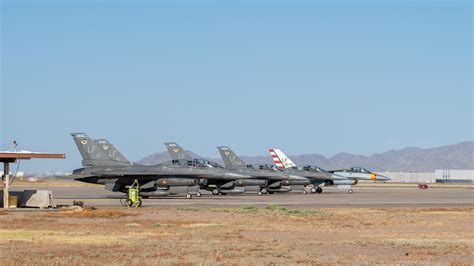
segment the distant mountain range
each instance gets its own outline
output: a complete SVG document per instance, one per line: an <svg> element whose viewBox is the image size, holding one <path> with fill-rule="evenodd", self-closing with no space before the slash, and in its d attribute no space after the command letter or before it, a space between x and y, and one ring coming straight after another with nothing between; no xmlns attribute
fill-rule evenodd
<svg viewBox="0 0 474 266"><path fill-rule="evenodd" d="M429 149L411 148L407 148L400 150L392 150L379 154L375 154L368 156L356 155L348 153L340 153L329 158L318 154L294 155L289 156L293 161L299 165L316 165L326 169L337 169L358 166L377 171L432 172L438 169L459 169L474 170L474 141L469 141L456 144ZM142 164L151 165L171 160L167 152L161 153L156 153L146 157L138 162ZM247 163L252 164L273 163L270 156L242 156L241 158ZM214 161L222 164L222 159L210 159ZM201 156L191 153L195 158L202 158Z"/></svg>

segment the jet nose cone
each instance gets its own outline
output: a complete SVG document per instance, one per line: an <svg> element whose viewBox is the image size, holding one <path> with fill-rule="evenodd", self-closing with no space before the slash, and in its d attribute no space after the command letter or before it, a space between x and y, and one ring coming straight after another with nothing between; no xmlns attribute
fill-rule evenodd
<svg viewBox="0 0 474 266"><path fill-rule="evenodd" d="M239 173L230 172L226 172L224 175L224 178L229 179L245 179L252 178L252 176L247 175Z"/></svg>
<svg viewBox="0 0 474 266"><path fill-rule="evenodd" d="M389 177L378 174L376 176L376 180L379 181L384 181L382 182L389 181L392 179L390 178Z"/></svg>
<svg viewBox="0 0 474 266"><path fill-rule="evenodd" d="M98 178L94 176L73 176L74 180L87 183L92 183L94 184L98 182Z"/></svg>

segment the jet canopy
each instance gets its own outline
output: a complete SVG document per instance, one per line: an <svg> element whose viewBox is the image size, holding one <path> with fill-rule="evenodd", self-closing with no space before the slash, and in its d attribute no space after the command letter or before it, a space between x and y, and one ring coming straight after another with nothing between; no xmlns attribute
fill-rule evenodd
<svg viewBox="0 0 474 266"><path fill-rule="evenodd" d="M221 165L217 164L217 163L202 159L195 159L191 160L172 160L172 164L175 165L180 165L197 167L210 168L223 168Z"/></svg>
<svg viewBox="0 0 474 266"><path fill-rule="evenodd" d="M344 169L336 171L338 172L344 172L361 173L372 174L372 172L364 168L360 167L353 167L349 169Z"/></svg>
<svg viewBox="0 0 474 266"><path fill-rule="evenodd" d="M273 170L276 168L272 165L271 165L263 164L265 165L253 164L249 164L245 166L247 167L245 168L253 170L257 169L262 170Z"/></svg>
<svg viewBox="0 0 474 266"><path fill-rule="evenodd" d="M290 168L290 169L302 171L311 171L322 172L326 172L325 170L320 167L316 166L308 165L304 166L295 166Z"/></svg>
<svg viewBox="0 0 474 266"><path fill-rule="evenodd" d="M315 166L308 165L303 167L302 166L303 170L308 171L326 172L325 170L320 167L316 166Z"/></svg>
<svg viewBox="0 0 474 266"><path fill-rule="evenodd" d="M360 167L353 167L350 169L352 172L365 173L371 174L372 172L364 168Z"/></svg>
<svg viewBox="0 0 474 266"><path fill-rule="evenodd" d="M275 165L269 164L261 164L263 165L258 165L258 169L263 170L278 170L278 169Z"/></svg>

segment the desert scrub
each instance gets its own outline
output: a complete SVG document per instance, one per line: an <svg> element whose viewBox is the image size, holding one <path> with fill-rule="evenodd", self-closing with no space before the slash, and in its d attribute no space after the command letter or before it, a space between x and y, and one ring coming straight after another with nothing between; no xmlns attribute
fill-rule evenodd
<svg viewBox="0 0 474 266"><path fill-rule="evenodd" d="M198 211L203 210L199 208L189 207L179 207L177 208L176 209L176 210L181 211Z"/></svg>
<svg viewBox="0 0 474 266"><path fill-rule="evenodd" d="M275 204L271 204L273 205L269 205L263 209L267 212L281 214L285 215L304 216L329 216L332 214L324 210L319 209L299 208L287 208L287 207Z"/></svg>
<svg viewBox="0 0 474 266"><path fill-rule="evenodd" d="M275 214L280 215L303 216L330 216L333 214L325 210L306 208L290 208L280 205L276 204L272 204L265 207L249 206L242 207L238 208L222 208L202 209L199 210L204 210L212 212L234 213L247 214L256 214L254 213L263 214Z"/></svg>

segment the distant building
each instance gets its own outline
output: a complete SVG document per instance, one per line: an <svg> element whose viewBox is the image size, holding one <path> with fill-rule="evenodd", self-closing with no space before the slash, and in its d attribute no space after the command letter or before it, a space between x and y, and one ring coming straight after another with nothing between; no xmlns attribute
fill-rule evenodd
<svg viewBox="0 0 474 266"><path fill-rule="evenodd" d="M16 174L16 177L23 177L25 176L24 172L20 171L19 170ZM11 172L10 170L9 174L10 176L14 176L15 174L15 172ZM0 175L3 175L4 172L2 171L0 171Z"/></svg>
<svg viewBox="0 0 474 266"><path fill-rule="evenodd" d="M474 170L437 170L434 172L379 172L383 175L392 178L390 182L413 183L474 183Z"/></svg>
<svg viewBox="0 0 474 266"><path fill-rule="evenodd" d="M436 170L435 173L435 178L437 183L474 183L474 170L451 170L447 169L449 170Z"/></svg>

